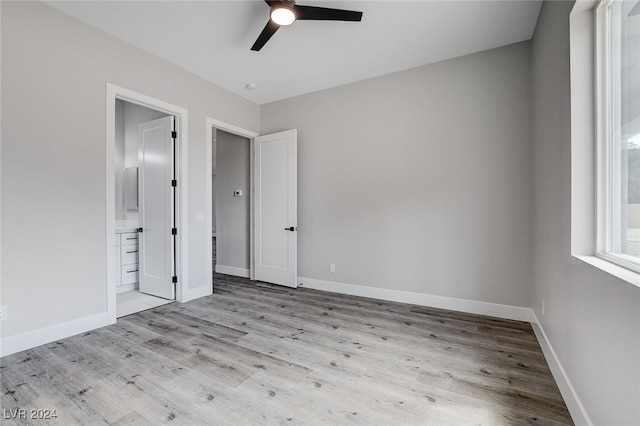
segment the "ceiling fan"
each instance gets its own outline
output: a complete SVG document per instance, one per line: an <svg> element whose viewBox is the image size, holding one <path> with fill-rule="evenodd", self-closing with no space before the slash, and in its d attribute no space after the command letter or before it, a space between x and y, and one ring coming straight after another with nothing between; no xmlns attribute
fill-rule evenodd
<svg viewBox="0 0 640 426"><path fill-rule="evenodd" d="M344 21L361 21L363 12L310 6L297 6L294 0L264 0L270 6L270 19L250 50L259 51L280 27L292 24L295 20L321 20Z"/></svg>

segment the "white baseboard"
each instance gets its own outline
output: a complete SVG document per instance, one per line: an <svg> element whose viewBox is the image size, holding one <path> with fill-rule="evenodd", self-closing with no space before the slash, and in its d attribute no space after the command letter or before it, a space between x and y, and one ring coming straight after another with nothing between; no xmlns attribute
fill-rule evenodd
<svg viewBox="0 0 640 426"><path fill-rule="evenodd" d="M334 282L302 277L298 277L298 285L308 288L384 300L464 312L520 321L532 322L534 318L532 310L529 308L469 300L418 293L372 287Z"/></svg>
<svg viewBox="0 0 640 426"><path fill-rule="evenodd" d="M114 322L109 321L107 312L92 315L67 322L46 327L13 336L3 337L0 341L0 356L7 356L25 350L92 330L109 325Z"/></svg>
<svg viewBox="0 0 640 426"><path fill-rule="evenodd" d="M249 269L228 266L217 264L215 268L215 272L223 274L231 275L246 278L250 278L250 273Z"/></svg>
<svg viewBox="0 0 640 426"><path fill-rule="evenodd" d="M594 426L588 415L583 405L556 354L544 330L540 324L534 312L532 311L534 321L531 321L532 326L553 376L575 424L577 425Z"/></svg>

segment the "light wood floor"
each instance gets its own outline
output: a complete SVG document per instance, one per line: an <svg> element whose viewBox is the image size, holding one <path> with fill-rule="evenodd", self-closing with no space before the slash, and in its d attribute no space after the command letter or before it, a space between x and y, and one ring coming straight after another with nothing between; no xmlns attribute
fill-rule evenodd
<svg viewBox="0 0 640 426"><path fill-rule="evenodd" d="M118 425L244 425L306 424L433 425L571 424L571 420L529 324L310 290L284 288L216 274L214 295L184 304L175 303L119 319L117 324L3 358L1 364L3 424ZM10 409L56 409L56 420L8 420Z"/></svg>

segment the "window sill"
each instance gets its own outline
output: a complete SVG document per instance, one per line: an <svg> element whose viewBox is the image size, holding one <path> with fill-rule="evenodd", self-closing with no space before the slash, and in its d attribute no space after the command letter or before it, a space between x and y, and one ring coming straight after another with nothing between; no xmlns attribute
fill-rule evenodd
<svg viewBox="0 0 640 426"><path fill-rule="evenodd" d="M573 254L574 257L599 269L605 272L631 284L637 287L640 287L640 274L607 261L595 256L579 255Z"/></svg>

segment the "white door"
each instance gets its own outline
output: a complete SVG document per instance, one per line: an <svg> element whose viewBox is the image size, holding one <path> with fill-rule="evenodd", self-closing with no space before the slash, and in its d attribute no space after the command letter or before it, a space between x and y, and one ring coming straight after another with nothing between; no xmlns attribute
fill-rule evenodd
<svg viewBox="0 0 640 426"><path fill-rule="evenodd" d="M169 116L163 118L139 124L139 210L141 229L139 236L139 291L145 293L167 299L175 299L175 287L173 282L174 270L174 252L175 240L172 230L174 226L174 188L171 183L174 178L174 117Z"/></svg>
<svg viewBox="0 0 640 426"><path fill-rule="evenodd" d="M283 132L256 137L254 141L254 157L255 200L254 204L255 232L255 278L258 280L297 288L297 130L289 130Z"/></svg>

